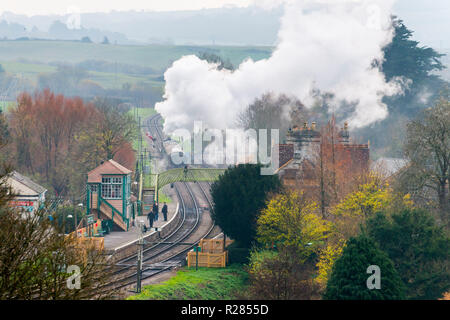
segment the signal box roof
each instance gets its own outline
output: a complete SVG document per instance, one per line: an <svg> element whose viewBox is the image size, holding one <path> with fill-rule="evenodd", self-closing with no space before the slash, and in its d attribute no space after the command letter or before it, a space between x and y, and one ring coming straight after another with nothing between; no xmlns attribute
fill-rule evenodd
<svg viewBox="0 0 450 320"><path fill-rule="evenodd" d="M88 173L88 183L101 183L102 181L102 175L114 174L125 175L132 173L132 171L126 168L115 161L111 159L110 159Z"/></svg>

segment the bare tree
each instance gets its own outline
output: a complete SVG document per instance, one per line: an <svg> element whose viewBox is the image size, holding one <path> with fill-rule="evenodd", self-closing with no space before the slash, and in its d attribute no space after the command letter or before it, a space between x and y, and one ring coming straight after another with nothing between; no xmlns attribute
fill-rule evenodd
<svg viewBox="0 0 450 320"><path fill-rule="evenodd" d="M429 108L423 111L421 115L415 120L410 122L407 127L407 140L405 146L405 156L409 160L409 164L405 169L400 172L399 177L400 186L407 192L408 192L418 201L424 203L436 202L440 213L441 220L445 223L449 223L450 201L449 193L450 163L450 112L449 91L447 87L433 108Z"/></svg>
<svg viewBox="0 0 450 320"><path fill-rule="evenodd" d="M103 251L92 243L82 244L78 238L64 234L61 228L49 218L49 214L45 208L32 213L26 212L11 208L8 203L12 200L11 193L6 181L10 168L3 167L0 173L0 293L0 299L38 300L69 299L99 299L111 297L112 292L107 290L104 285L112 280L112 268L109 266ZM72 267L75 272L79 271L79 274L71 272ZM80 286L77 285L77 280L78 276Z"/></svg>
<svg viewBox="0 0 450 320"><path fill-rule="evenodd" d="M318 285L314 283L313 279L314 265L313 261L307 261L304 263L300 263L295 251L284 248L275 256L263 258L260 268L250 273L250 284L247 291L247 298L251 299L286 300L312 300L319 299L319 289Z"/></svg>
<svg viewBox="0 0 450 320"><path fill-rule="evenodd" d="M246 130L251 129L269 129L268 135L270 135L270 129L280 129L280 140L284 141L285 134L292 123L303 123L307 118L307 112L302 103L298 100L287 96L283 94L277 96L271 93L268 93L257 99L245 109L242 113L238 115L237 122L238 125Z"/></svg>
<svg viewBox="0 0 450 320"><path fill-rule="evenodd" d="M101 151L107 159L112 159L115 155L127 142L131 142L134 137L136 136L137 130L136 124L132 116L119 110L107 99L97 99L94 103L99 112L96 125L94 132Z"/></svg>

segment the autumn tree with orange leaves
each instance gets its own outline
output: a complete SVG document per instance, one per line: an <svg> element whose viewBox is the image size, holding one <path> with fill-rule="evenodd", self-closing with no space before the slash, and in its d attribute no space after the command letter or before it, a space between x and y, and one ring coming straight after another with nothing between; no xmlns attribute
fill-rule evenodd
<svg viewBox="0 0 450 320"><path fill-rule="evenodd" d="M317 143L312 144L311 156L303 162L301 170L304 180L303 184L308 187L304 191L318 203L322 217L327 218L327 209L336 204L359 185L365 182L369 171L369 155L365 151L363 145L348 144L348 132L346 128L339 129L333 117L325 126L321 128Z"/></svg>
<svg viewBox="0 0 450 320"><path fill-rule="evenodd" d="M110 112L96 106L92 103L85 103L80 97L70 98L60 95L56 95L47 89L32 95L25 93L21 94L18 98L16 107L10 110L10 129L12 138L11 159L14 165L18 170L34 177L37 181L50 188L58 195L67 195L70 189L79 195L84 185L85 173L92 169L102 161L114 158L115 154L127 154L125 165L134 166L134 154L131 147L132 136L128 133L131 129L125 133L121 131L124 126L117 128L123 119L115 115L118 120L114 123L106 120L112 117ZM115 132L115 138L112 152L89 147L93 144L100 145L108 144L110 135L104 133ZM134 126L130 121L126 123L127 129ZM86 133L90 133L86 143Z"/></svg>

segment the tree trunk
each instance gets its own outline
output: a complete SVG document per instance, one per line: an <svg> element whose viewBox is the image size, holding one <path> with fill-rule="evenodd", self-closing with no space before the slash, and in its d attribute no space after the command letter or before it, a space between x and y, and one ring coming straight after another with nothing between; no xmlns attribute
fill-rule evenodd
<svg viewBox="0 0 450 320"><path fill-rule="evenodd" d="M446 184L446 179L439 181L438 197L439 199L439 208L442 222L444 223L448 223L449 205L449 200L447 195Z"/></svg>

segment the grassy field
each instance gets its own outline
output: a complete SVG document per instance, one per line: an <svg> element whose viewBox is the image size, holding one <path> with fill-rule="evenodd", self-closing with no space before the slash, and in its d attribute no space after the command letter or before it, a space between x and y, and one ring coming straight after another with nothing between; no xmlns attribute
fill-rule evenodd
<svg viewBox="0 0 450 320"><path fill-rule="evenodd" d="M150 67L162 73L171 63L184 55L188 55L206 51L217 54L231 61L234 65L238 65L244 60L249 57L255 60L259 60L269 57L272 51L272 47L218 46L184 46L162 45L129 46L123 45L107 45L92 43L86 43L66 41L52 41L44 40L42 41L0 41L0 61L16 61L25 59L34 63L64 62L75 63L87 60L101 60Z"/></svg>
<svg viewBox="0 0 450 320"><path fill-rule="evenodd" d="M243 269L242 265L235 264L224 268L201 268L197 271L193 268L184 268L177 272L176 276L163 283L144 287L141 294L128 297L127 300L189 300L193 299L198 300L230 300L238 298L239 291L245 288L247 281L247 274Z"/></svg>
<svg viewBox="0 0 450 320"><path fill-rule="evenodd" d="M136 83L141 82L156 88L163 88L164 82L158 79L159 75L136 75L120 73L103 72L93 71L88 71L88 75L87 79L91 80L101 85L105 89L121 88L124 83ZM57 67L42 63L34 62L0 61L0 63L6 72L13 74L17 74L36 83L39 74L50 73L57 71Z"/></svg>
<svg viewBox="0 0 450 320"><path fill-rule="evenodd" d="M134 107L129 110L128 113L129 114L133 116L136 115L136 116L140 116L142 120L140 121L142 121L146 118L151 116L157 113L155 109L151 108L140 108Z"/></svg>
<svg viewBox="0 0 450 320"><path fill-rule="evenodd" d="M15 101L2 101L4 102L0 102L0 109L1 111L6 113L7 112L9 107L13 104L15 104Z"/></svg>
<svg viewBox="0 0 450 320"><path fill-rule="evenodd" d="M156 88L162 91L164 86L162 76L166 69L176 60L185 55L197 54L203 52L208 52L216 54L228 60L236 66L246 59L260 60L269 57L272 51L271 47L220 46L184 46L162 45L129 46L123 45L106 45L94 43L86 43L71 41L64 41L35 40L31 41L0 41L0 63L7 72L14 74L19 74L35 83L39 74L56 72L57 67L48 63L68 63L73 64L88 60L101 60L106 62L140 66L154 69L154 74L135 74L124 72L107 72L89 71L88 79L96 82L106 89L121 88L123 84L141 82Z"/></svg>

